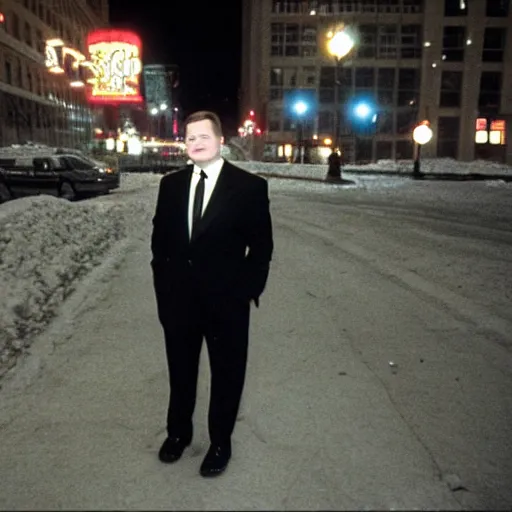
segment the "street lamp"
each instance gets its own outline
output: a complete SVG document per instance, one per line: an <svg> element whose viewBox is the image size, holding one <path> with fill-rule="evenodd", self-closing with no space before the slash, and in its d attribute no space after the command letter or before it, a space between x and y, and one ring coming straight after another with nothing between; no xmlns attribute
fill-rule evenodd
<svg viewBox="0 0 512 512"><path fill-rule="evenodd" d="M433 133L428 120L424 120L415 127L413 131L413 139L415 143L415 154L413 172L413 177L421 177L420 166L421 147L432 139Z"/></svg>
<svg viewBox="0 0 512 512"><path fill-rule="evenodd" d="M339 86L340 84L338 74L339 63L342 58L348 55L355 45L354 39L343 25L334 30L329 31L327 35L328 39L327 46L327 50L330 55L334 57L335 61L335 75L334 79L335 85L335 97L334 101L335 105L335 114L334 118L335 128L335 145L339 150L340 144L339 95Z"/></svg>
<svg viewBox="0 0 512 512"><path fill-rule="evenodd" d="M298 117L297 132L297 141L298 155L300 155L300 164L304 163L303 133L303 117L308 109L308 104L302 100L298 100L294 105L293 108Z"/></svg>

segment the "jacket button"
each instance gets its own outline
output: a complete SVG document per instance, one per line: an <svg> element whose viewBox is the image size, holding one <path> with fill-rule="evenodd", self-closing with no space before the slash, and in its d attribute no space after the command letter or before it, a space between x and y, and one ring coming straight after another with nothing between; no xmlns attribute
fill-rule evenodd
<svg viewBox="0 0 512 512"><path fill-rule="evenodd" d="M189 266L192 266L192 260L189 259L188 262Z"/></svg>

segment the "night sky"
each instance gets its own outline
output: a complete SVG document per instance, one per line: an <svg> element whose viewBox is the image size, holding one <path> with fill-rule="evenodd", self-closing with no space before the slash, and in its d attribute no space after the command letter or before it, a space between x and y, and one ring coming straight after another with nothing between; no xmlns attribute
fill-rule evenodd
<svg viewBox="0 0 512 512"><path fill-rule="evenodd" d="M180 73L179 96L185 115L199 109L212 109L220 115L226 134L235 132L238 124L238 102L237 95L240 82L241 36L241 0L205 1L198 2L191 0L171 0L166 3L149 0L110 0L110 23L115 27L131 29L138 33L142 39L143 49L143 64L175 64L179 66Z"/></svg>

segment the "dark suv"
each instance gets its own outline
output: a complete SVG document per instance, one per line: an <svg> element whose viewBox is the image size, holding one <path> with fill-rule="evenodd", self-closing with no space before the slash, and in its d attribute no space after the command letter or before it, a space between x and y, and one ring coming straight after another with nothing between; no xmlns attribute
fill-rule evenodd
<svg viewBox="0 0 512 512"><path fill-rule="evenodd" d="M41 157L30 157L0 158L0 203L16 197L29 195L48 194L71 200L81 197L95 195L104 194L120 186L120 178L119 173L112 170L105 165L83 156L70 153L64 153Z"/></svg>

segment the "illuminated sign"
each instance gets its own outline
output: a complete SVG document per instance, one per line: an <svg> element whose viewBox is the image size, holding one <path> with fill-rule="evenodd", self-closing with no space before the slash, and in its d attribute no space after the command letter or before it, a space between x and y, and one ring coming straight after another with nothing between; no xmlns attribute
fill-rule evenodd
<svg viewBox="0 0 512 512"><path fill-rule="evenodd" d="M84 55L78 51L72 48L66 47L61 39L51 39L46 41L45 54L45 65L51 73L60 74L64 74L64 73L73 75L75 81L79 81L79 66L86 62L86 59Z"/></svg>
<svg viewBox="0 0 512 512"><path fill-rule="evenodd" d="M87 45L90 58L82 65L90 68L93 76L86 81L93 86L86 91L90 103L116 104L121 103L139 103L143 101L140 91L140 76L142 69L142 65L140 57L141 47L140 38L132 32L123 30L106 29L91 31L87 37Z"/></svg>

